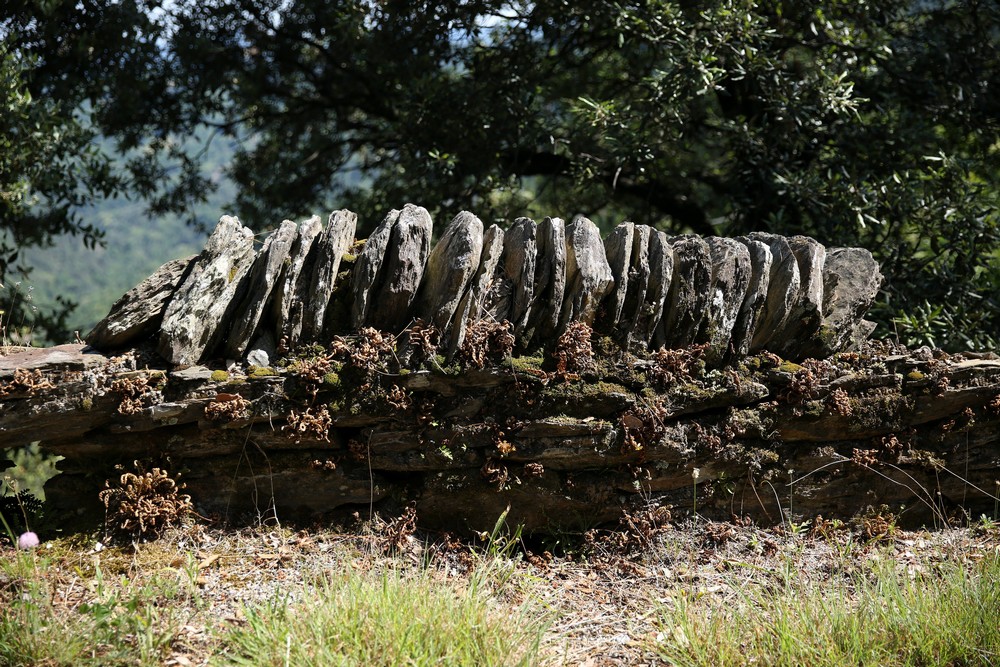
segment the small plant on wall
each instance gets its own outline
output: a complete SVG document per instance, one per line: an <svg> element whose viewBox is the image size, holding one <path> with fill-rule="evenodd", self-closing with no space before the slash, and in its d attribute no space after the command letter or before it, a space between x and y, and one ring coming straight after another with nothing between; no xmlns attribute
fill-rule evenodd
<svg viewBox="0 0 1000 667"><path fill-rule="evenodd" d="M136 540L144 538L156 538L165 528L179 523L193 511L190 496L179 492L185 487L177 482L165 470L155 467L146 472L137 460L134 464L136 472L125 472L114 486L106 481L106 489L98 495L106 510L106 529L116 536Z"/></svg>

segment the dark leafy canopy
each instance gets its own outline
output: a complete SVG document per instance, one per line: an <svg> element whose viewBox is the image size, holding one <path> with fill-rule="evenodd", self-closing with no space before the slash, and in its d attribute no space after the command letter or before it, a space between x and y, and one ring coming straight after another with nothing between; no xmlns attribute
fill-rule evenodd
<svg viewBox="0 0 1000 667"><path fill-rule="evenodd" d="M107 195L116 181L110 172L108 159L92 146L93 133L82 126L69 107L55 100L33 98L24 81L25 70L32 66L24 55L8 50L6 43L0 41L0 344L16 340L24 322L36 323L42 330L59 331L65 328L65 319L71 304L64 302L61 313L38 313L32 304L30 290L21 287L21 278L26 278L31 271L20 258L21 249L32 246L44 246L57 234L79 235L91 248L100 240L100 231L80 219L75 209L99 195Z"/></svg>
<svg viewBox="0 0 1000 667"><path fill-rule="evenodd" d="M102 126L89 118L90 112L121 92L111 88L118 82L149 80L157 54L144 39L160 30L148 17L153 5L124 2L63 2L48 0L6 0L0 13L0 345L43 337L60 342L68 338L67 319L75 304L57 295L60 306L51 312L40 312L32 305L30 289L21 282L31 274L22 252L25 248L50 246L56 236L68 234L78 237L91 249L101 242L103 231L88 222L81 210L112 195L146 194L139 172L121 170L99 140ZM143 91L133 88L121 96L138 95Z"/></svg>
<svg viewBox="0 0 1000 667"><path fill-rule="evenodd" d="M996 345L1000 322L1000 224L996 183L1000 158L1000 6L996 0L829 0L814 3L740 0L583 2L576 0L434 2L289 0L181 0L156 7L138 0L91 0L79 3L46 3L48 14L38 14L38 2L21 3L3 25L19 27L13 45L38 55L29 81L33 95L89 105L96 125L132 155L125 171L128 189L149 199L155 212L191 208L211 186L198 173L198 155L178 142L204 123L243 142L229 174L241 188L235 211L259 229L324 206L350 206L371 225L390 207L417 200L442 217L468 207L487 219L510 219L521 214L587 214L606 227L626 218L674 231L735 235L756 229L811 234L826 243L869 246L889 275L879 317L906 340L958 347Z"/></svg>

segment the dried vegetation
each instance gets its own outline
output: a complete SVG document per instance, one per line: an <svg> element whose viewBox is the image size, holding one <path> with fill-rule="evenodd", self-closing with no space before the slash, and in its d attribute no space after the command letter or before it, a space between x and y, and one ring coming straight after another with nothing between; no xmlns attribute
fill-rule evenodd
<svg viewBox="0 0 1000 667"><path fill-rule="evenodd" d="M106 488L98 494L106 510L106 526L111 535L133 540L156 537L168 527L181 523L193 510L190 496L180 493L184 486L180 484L163 469L155 467L146 472L137 460L134 464L136 471L123 473L116 484L106 483Z"/></svg>
<svg viewBox="0 0 1000 667"><path fill-rule="evenodd" d="M515 341L512 324L505 319L501 322L485 319L470 321L466 329L465 336L459 352L459 358L466 363L476 368L484 368L488 363L501 364L511 358Z"/></svg>
<svg viewBox="0 0 1000 667"><path fill-rule="evenodd" d="M332 417L325 405L298 410L293 408L289 412L286 423L281 429L292 434L295 438L309 437L329 443L329 433L333 423Z"/></svg>
<svg viewBox="0 0 1000 667"><path fill-rule="evenodd" d="M251 402L239 394L218 393L213 401L205 406L205 417L214 421L231 422L247 419L251 413Z"/></svg>
<svg viewBox="0 0 1000 667"><path fill-rule="evenodd" d="M928 532L902 532L887 508L872 509L848 524L819 517L810 525L761 528L749 522L674 521L668 508L642 505L624 514L618 528L529 542L498 520L495 530L472 541L418 532L416 511L411 505L394 518L359 519L351 530L322 528L294 531L274 525L229 532L193 524L161 531L159 541L101 548L87 535L55 540L34 555L4 552L0 563L0 661L6 664L175 665L253 663L280 664L287 655L297 664L382 664L372 655L391 656L398 664L445 658L432 647L448 647L447 656L474 650L489 664L559 665L792 664L783 652L797 646L812 647L813 628L837 626L841 614L899 609L898 602L908 600L907 614L853 630L855 640L878 643L896 621L932 629L903 633L892 644L878 644L883 661L895 664L959 664L986 667L1000 648L997 627L1000 527L985 517L968 528ZM952 662L920 661L931 641ZM787 623L786 612L794 607L808 623ZM965 644L951 641L950 625L960 630ZM795 607L821 595L825 606ZM830 665L861 664L842 657ZM745 635L747 618L759 632ZM449 623L432 610L448 609ZM788 639L786 647L772 643L778 636Z"/></svg>
<svg viewBox="0 0 1000 667"><path fill-rule="evenodd" d="M151 376L143 374L120 376L111 381L110 390L122 396L122 400L117 409L118 413L124 415L135 415L140 413L155 401L157 389L163 378L162 374Z"/></svg>
<svg viewBox="0 0 1000 667"><path fill-rule="evenodd" d="M54 388L54 386L43 374L40 370L30 370L23 368L17 368L14 372L12 379L6 382L0 382L0 398L4 398L9 396L23 394L29 395Z"/></svg>
<svg viewBox="0 0 1000 667"><path fill-rule="evenodd" d="M592 369L594 364L594 354L591 340L592 330L590 326L582 322L571 322L567 327L565 332L558 338L553 355L557 363L556 374L559 379L579 379L579 374Z"/></svg>

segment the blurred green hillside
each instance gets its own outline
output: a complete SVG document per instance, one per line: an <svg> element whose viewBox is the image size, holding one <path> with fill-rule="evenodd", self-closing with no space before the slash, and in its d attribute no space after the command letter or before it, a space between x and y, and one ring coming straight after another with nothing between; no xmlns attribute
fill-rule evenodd
<svg viewBox="0 0 1000 667"><path fill-rule="evenodd" d="M105 315L116 300L166 261L198 252L203 244L204 236L176 216L152 220L144 213L144 204L127 201L110 201L87 212L86 219L104 230L106 245L92 250L85 247L78 237L60 237L52 248L34 248L25 254L35 268L26 284L34 288L32 294L35 305L41 309L56 308L60 296L78 305L69 318L69 329L85 334Z"/></svg>
<svg viewBox="0 0 1000 667"><path fill-rule="evenodd" d="M24 253L28 264L34 267L29 279L22 282L20 293L27 296L29 286L33 304L42 311L58 308L60 298L78 304L68 319L68 331L79 331L82 337L107 313L116 300L167 261L200 252L208 232L190 225L179 215L154 216L149 214L145 202L123 199L106 199L80 212L84 220L105 232L104 245L95 249L86 248L80 236L58 236L51 247L26 249ZM204 157L202 172L220 187L194 210L194 218L200 221L212 221L227 213L226 203L234 199L235 189L223 174L224 166L230 161L235 150L234 143L214 140ZM35 333L35 343L61 343L69 341L41 341Z"/></svg>

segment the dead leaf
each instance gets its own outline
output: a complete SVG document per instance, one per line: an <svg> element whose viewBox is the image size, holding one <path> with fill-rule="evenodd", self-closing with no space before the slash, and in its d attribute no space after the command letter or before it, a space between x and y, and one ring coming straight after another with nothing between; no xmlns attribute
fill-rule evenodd
<svg viewBox="0 0 1000 667"><path fill-rule="evenodd" d="M213 554L199 562L198 567L199 570L206 569L210 567L217 562L220 558L220 554Z"/></svg>
<svg viewBox="0 0 1000 667"><path fill-rule="evenodd" d="M633 430L642 428L644 424L641 419L631 414L625 414L621 417L623 425L626 427Z"/></svg>

